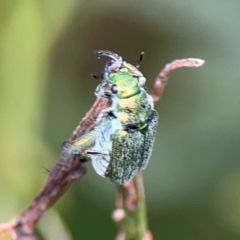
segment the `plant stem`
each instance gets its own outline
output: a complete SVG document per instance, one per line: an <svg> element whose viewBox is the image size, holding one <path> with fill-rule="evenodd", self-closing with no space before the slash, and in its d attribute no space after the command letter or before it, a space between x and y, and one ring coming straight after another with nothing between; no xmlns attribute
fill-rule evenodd
<svg viewBox="0 0 240 240"><path fill-rule="evenodd" d="M113 218L119 225L119 232L116 238L118 240L151 240L152 238L150 232L148 231L147 214L146 209L144 188L143 179L142 173L140 173L131 181L123 185L118 185L118 194L116 206L117 208L113 214Z"/></svg>

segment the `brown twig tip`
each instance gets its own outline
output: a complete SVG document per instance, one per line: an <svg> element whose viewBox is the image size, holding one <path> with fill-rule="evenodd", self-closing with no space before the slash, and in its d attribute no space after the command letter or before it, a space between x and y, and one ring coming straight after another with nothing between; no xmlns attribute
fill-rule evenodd
<svg viewBox="0 0 240 240"><path fill-rule="evenodd" d="M165 66L160 72L156 78L151 94L153 98L154 103L158 102L161 97L163 91L166 85L168 80L168 76L170 73L170 72L179 68L186 67L198 67L202 66L205 62L204 60L196 58L185 58L187 59L183 59L175 60L172 62L166 65Z"/></svg>
<svg viewBox="0 0 240 240"><path fill-rule="evenodd" d="M199 67L205 64L205 60L196 58L190 58L190 60L195 61L195 65L196 63L195 67Z"/></svg>
<svg viewBox="0 0 240 240"><path fill-rule="evenodd" d="M166 65L167 66L165 67L170 66L170 71L174 70L178 68L185 67L198 67L202 66L205 62L204 60L196 58L185 58L187 59L182 59L176 60Z"/></svg>

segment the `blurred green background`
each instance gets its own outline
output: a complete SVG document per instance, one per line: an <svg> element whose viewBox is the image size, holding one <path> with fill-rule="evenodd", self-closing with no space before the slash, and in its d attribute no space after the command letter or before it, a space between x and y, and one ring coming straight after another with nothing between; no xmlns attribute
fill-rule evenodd
<svg viewBox="0 0 240 240"><path fill-rule="evenodd" d="M5 222L21 211L34 197L39 191L47 178L42 167L53 167L61 151L60 144L70 136L73 130L95 100L94 90L98 82L91 77L90 73L99 73L106 59L97 60L92 50L107 49L119 53L129 62L135 63L141 51L145 51L146 55L141 70L148 79L147 85L150 90L156 75L165 64L175 59L189 57L198 57L207 61L201 69L181 69L173 73L161 101L157 106L160 117L157 137L151 161L144 174L150 227L156 239L173 240L231 240L240 239L240 65L240 0L210 0L206 1L188 0L151 0L147 1L105 0L80 1L68 0L33 0L5 1L1 0L0 5L0 197L0 222ZM116 187L111 182L96 175L88 163L88 174L82 179L75 182L67 193L41 219L38 229L42 239L66 240L75 239L113 239L117 230L110 216L114 208Z"/></svg>

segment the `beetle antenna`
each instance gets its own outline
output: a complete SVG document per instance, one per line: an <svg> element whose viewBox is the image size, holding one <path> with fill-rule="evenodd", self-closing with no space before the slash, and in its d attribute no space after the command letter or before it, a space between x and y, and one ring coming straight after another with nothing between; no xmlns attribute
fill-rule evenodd
<svg viewBox="0 0 240 240"><path fill-rule="evenodd" d="M138 65L137 64L136 68L140 68L140 64L142 63L145 53L143 52L141 52L139 57L137 61Z"/></svg>

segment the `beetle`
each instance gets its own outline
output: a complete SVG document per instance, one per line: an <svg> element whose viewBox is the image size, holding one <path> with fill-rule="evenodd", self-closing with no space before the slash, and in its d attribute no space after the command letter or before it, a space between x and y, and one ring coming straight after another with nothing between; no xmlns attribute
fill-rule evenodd
<svg viewBox="0 0 240 240"><path fill-rule="evenodd" d="M71 154L80 154L83 158L92 162L93 167L98 174L103 177L108 177L112 181L121 184L129 181L141 171L145 169L149 161L154 144L158 120L158 114L154 108L152 97L148 94L144 88L146 79L138 68L126 62L118 54L105 50L101 50L96 52L97 57L106 56L112 59L104 66L104 75L95 91L96 96L110 99L110 106L102 111L97 120L93 130L78 138L74 142L64 144L63 149Z"/></svg>

